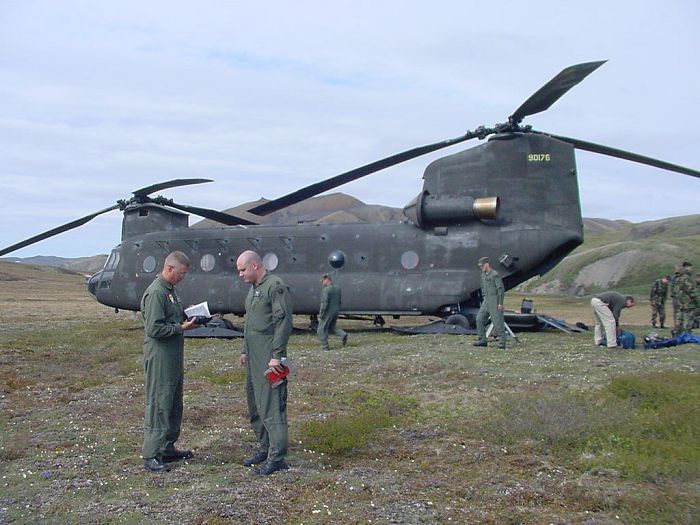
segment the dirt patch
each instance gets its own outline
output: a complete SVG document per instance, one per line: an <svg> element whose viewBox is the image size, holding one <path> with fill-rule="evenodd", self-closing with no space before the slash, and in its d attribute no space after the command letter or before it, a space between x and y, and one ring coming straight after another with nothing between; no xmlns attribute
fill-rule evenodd
<svg viewBox="0 0 700 525"><path fill-rule="evenodd" d="M626 275L632 266L639 263L639 259L643 256L642 250L629 250L608 258L598 260L593 263L582 268L574 282L575 289L583 288L598 287L605 288L613 285Z"/></svg>

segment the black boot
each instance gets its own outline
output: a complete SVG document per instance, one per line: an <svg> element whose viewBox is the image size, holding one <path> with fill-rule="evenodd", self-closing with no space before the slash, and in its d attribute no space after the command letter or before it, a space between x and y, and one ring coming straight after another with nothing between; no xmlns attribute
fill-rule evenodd
<svg viewBox="0 0 700 525"><path fill-rule="evenodd" d="M268 455L268 451L261 449L252 456L243 460L243 465L248 467L254 465L261 463L266 460Z"/></svg>
<svg viewBox="0 0 700 525"><path fill-rule="evenodd" d="M268 461L264 464L254 470L255 473L261 475L269 475L279 470L285 470L289 468L289 467L283 459L279 461Z"/></svg>
<svg viewBox="0 0 700 525"><path fill-rule="evenodd" d="M155 456L157 457L146 459L144 461L144 468L152 472L166 472L170 470L170 466L167 465L160 456Z"/></svg>

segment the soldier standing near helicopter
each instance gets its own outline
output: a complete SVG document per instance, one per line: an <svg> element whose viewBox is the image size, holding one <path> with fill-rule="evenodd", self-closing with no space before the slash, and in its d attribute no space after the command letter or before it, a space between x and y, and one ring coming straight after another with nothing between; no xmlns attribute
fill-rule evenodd
<svg viewBox="0 0 700 525"><path fill-rule="evenodd" d="M652 310L651 320L653 328L657 327L656 322L658 316L660 328L665 328L664 324L665 320L665 304L670 280L669 276L665 276L655 280L650 291L650 303Z"/></svg>
<svg viewBox="0 0 700 525"><path fill-rule="evenodd" d="M504 349L506 347L504 313L504 304L505 289L501 278L497 271L491 268L488 257L483 257L479 259L478 263L482 270L481 279L482 304L476 316L476 320L478 339L472 346L487 346L486 329L487 320L490 318L499 341L498 348Z"/></svg>
<svg viewBox="0 0 700 525"><path fill-rule="evenodd" d="M175 286L183 280L190 267L190 260L183 252L175 251L167 256L161 273L146 290L141 301L141 311L144 322L145 337L144 346L145 396L146 400L143 449L144 467L153 472L169 471L168 462L193 458L191 450L177 450L174 445L179 437L181 427L183 407L184 355L184 331L197 327L196 320L186 320L183 307L175 291Z"/></svg>
<svg viewBox="0 0 700 525"><path fill-rule="evenodd" d="M244 341L240 361L247 371L246 389L247 401L251 424L260 446L256 453L242 462L246 467L266 462L253 471L258 474L267 475L288 467L284 460L288 445L287 402L287 380L274 387L268 382L265 373L270 368L283 372L281 361L287 355L287 343L292 331L292 319L293 311L290 291L287 285L277 276L267 272L259 255L253 251L245 251L238 258L236 263L240 278L251 286L245 301L246 317L244 331Z"/></svg>
<svg viewBox="0 0 700 525"><path fill-rule="evenodd" d="M343 346L347 344L348 335L345 331L335 325L340 311L342 294L340 288L332 282L330 275L324 274L321 279L322 288L321 299L321 303L318 317L319 321L317 332L321 345L322 350L329 350L328 338L330 333L340 337Z"/></svg>
<svg viewBox="0 0 700 525"><path fill-rule="evenodd" d="M681 268L682 272L676 283L676 290L679 309L677 324L674 328L676 333L675 335L679 335L685 332L692 333L695 313L700 309L700 291L697 286L696 280L693 277L693 268L691 263L686 261Z"/></svg>
<svg viewBox="0 0 700 525"><path fill-rule="evenodd" d="M673 321L672 336L680 335L677 330L678 324L679 307L678 300L678 289L677 287L678 281L682 274L681 264L677 263L674 267L674 273L670 280L670 286L669 284L673 315Z"/></svg>

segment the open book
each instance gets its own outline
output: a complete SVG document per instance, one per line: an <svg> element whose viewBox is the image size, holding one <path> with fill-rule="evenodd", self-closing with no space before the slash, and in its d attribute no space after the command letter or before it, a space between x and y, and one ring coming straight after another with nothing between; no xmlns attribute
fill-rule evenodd
<svg viewBox="0 0 700 525"><path fill-rule="evenodd" d="M198 317L212 318L208 307L208 303L206 301L186 308L184 311L187 318Z"/></svg>

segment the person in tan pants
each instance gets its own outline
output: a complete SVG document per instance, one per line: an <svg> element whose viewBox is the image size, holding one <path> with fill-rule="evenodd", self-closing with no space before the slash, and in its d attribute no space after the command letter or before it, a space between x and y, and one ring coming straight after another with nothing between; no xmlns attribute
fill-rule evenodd
<svg viewBox="0 0 700 525"><path fill-rule="evenodd" d="M598 294L591 299L591 305L593 310L595 322L594 335L594 343L596 346L602 344L602 333L604 328L608 348L613 348L617 347L617 337L620 331L619 326L619 319L622 309L634 306L635 302L633 296L625 296L616 292L610 291Z"/></svg>

